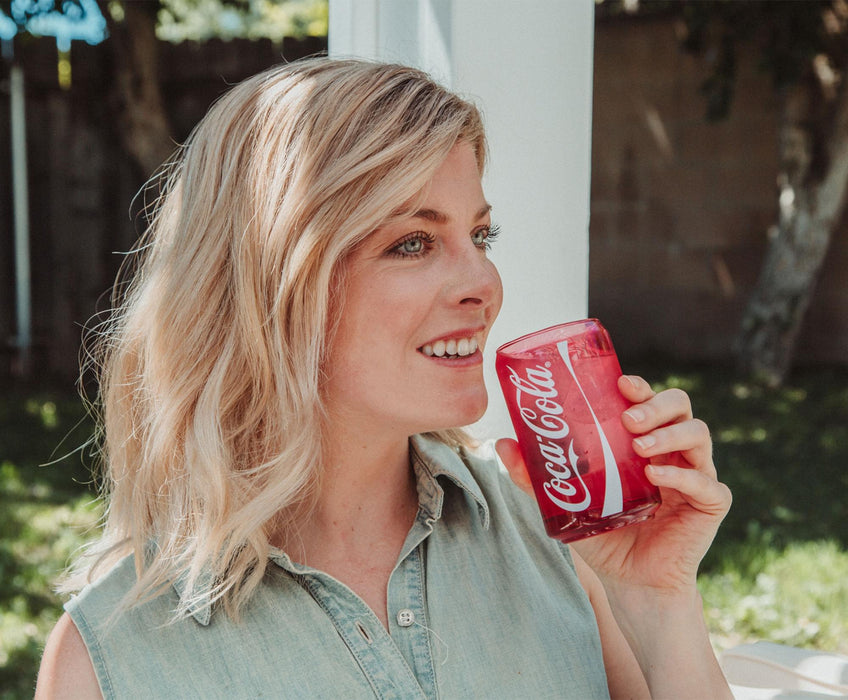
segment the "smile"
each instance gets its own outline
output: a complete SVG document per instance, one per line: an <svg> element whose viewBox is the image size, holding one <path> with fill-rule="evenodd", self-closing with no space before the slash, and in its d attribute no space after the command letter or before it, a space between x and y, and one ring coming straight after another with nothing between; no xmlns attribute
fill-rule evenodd
<svg viewBox="0 0 848 700"><path fill-rule="evenodd" d="M418 350L428 357L465 357L474 354L478 348L478 341L473 337L442 340L438 340L431 344L426 344Z"/></svg>

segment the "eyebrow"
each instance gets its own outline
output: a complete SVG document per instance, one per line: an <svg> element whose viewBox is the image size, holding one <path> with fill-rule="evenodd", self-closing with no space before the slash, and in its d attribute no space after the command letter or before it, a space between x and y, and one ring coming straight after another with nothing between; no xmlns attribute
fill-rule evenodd
<svg viewBox="0 0 848 700"><path fill-rule="evenodd" d="M445 224L449 221L449 217L442 212L432 209L421 209L413 213L412 218L419 218L437 224ZM481 219L489 213L492 208L490 204L486 203L476 214L475 220Z"/></svg>

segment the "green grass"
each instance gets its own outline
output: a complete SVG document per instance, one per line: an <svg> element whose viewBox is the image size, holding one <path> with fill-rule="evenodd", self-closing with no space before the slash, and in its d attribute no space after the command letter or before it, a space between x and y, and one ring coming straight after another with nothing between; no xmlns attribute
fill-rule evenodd
<svg viewBox="0 0 848 700"><path fill-rule="evenodd" d="M45 393L31 394L13 393L0 400L0 562L0 700L32 697L35 677L45 637L60 614L61 604L52 587L57 575L96 525L100 512L93 500L90 471L84 463L84 452L80 449L64 459L58 459L86 442L92 431L78 399Z"/></svg>
<svg viewBox="0 0 848 700"><path fill-rule="evenodd" d="M642 374L658 388L678 386L690 393L696 413L711 425L720 476L734 491L734 505L702 567L700 581L708 623L716 650L758 639L848 653L848 452L848 368L797 372L781 390L767 390L739 381L730 370L713 367L677 367L673 371L653 365L626 369ZM76 449L89 438L92 430L76 397L55 394L18 392L0 399L0 700L31 697L44 638L61 611L60 600L50 591L53 582L94 526L101 511L93 501L90 468L91 457Z"/></svg>
<svg viewBox="0 0 848 700"><path fill-rule="evenodd" d="M848 653L848 621L843 614L848 608L848 555L844 547L832 541L793 542L781 550L744 543L725 552L723 564L719 570L701 574L700 587L705 604L705 612L714 646L719 651L748 641L763 640L803 647Z"/></svg>
<svg viewBox="0 0 848 700"><path fill-rule="evenodd" d="M701 568L700 585L714 645L719 652L736 644L760 639L810 648L848 652L848 497L848 368L797 371L782 388L770 390L741 381L728 369L709 367L688 368L669 373L649 367L641 371L658 388L677 386L690 393L695 413L710 425L714 442L714 457L721 479L732 488L734 504Z"/></svg>

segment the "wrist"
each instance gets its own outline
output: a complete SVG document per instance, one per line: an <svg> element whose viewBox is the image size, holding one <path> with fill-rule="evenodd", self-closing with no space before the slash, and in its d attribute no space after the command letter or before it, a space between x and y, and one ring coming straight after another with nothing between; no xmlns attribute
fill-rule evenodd
<svg viewBox="0 0 848 700"><path fill-rule="evenodd" d="M607 587L607 595L615 618L635 656L654 697L690 697L693 688L714 698L729 697L729 689L712 647L703 614L702 600L696 585L665 588L616 584Z"/></svg>

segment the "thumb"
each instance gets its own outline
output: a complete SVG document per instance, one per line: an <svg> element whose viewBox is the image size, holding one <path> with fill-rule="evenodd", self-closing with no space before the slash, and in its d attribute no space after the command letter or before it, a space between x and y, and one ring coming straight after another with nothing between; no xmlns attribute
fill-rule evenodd
<svg viewBox="0 0 848 700"><path fill-rule="evenodd" d="M521 489L532 496L533 494L533 488L527 472L525 464L516 441L510 438L504 438L496 441L495 445L496 451L514 483Z"/></svg>

